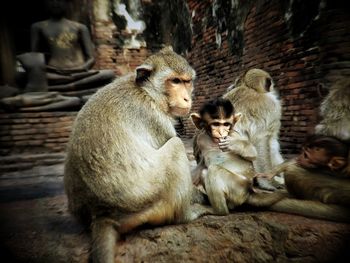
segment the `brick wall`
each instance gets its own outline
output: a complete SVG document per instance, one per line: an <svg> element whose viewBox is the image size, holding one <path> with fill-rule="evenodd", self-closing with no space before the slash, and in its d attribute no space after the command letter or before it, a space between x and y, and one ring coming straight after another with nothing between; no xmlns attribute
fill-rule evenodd
<svg viewBox="0 0 350 263"><path fill-rule="evenodd" d="M212 17L212 1L189 0L188 4L193 14L192 20L194 32L192 44L192 48L187 56L189 61L197 71L197 78L193 110L197 110L204 102L224 93L226 89L240 73L250 68L257 67L268 71L273 77L283 103L283 113L280 137L283 153L288 154L295 153L307 134L312 133L314 126L318 120L318 107L322 98L320 94L320 87L327 87L341 76L350 76L350 14L340 1L329 2L317 20L307 25L302 35L293 36L291 28L285 21L285 11L279 1L259 1L264 3L258 7L253 4L244 22L243 37L243 50L242 55L238 55L229 48L229 44L227 31L219 34L221 38L221 47L217 43L217 31L218 25ZM192 137L194 128L189 120L185 120L185 136ZM304 9L304 16L309 15Z"/></svg>
<svg viewBox="0 0 350 263"><path fill-rule="evenodd" d="M284 5L292 1L239 1L248 12L240 12L237 16L233 14L222 23L221 16L229 14L226 9L218 16L214 17L215 4L230 2L218 0L186 0L192 17L192 44L186 56L197 72L196 88L194 94L193 112L197 110L205 102L223 94L228 86L244 71L253 67L258 67L270 72L274 79L283 103L282 129L280 134L282 149L285 154L293 154L308 133L312 133L314 125L318 122L318 107L322 98L319 91L326 91L330 84L341 76L350 75L350 13L345 1L336 0L332 1L320 0L325 6L318 15L311 16L307 8L295 9L293 14L295 18L311 17L315 21L306 21L301 30L294 30L292 20L285 20L290 14ZM64 149L68 130L76 113L66 113L71 120L61 124L62 113L23 113L10 117L0 116L0 120L4 125L1 131L0 141L4 153L14 147L14 151L26 151L30 149L41 151L59 151ZM120 76L132 70L156 49L154 43L138 48L127 48L119 44L118 39L127 33L115 25L112 16L111 0L92 0L91 22L92 36L95 44L97 69L112 69ZM242 33L239 39L232 38L233 27L223 30L225 24L240 20L236 18L242 18ZM188 119L183 119L181 123L181 134L186 137L191 137L194 133L194 127ZM60 138L54 139L51 130L56 125L68 128ZM34 132L31 137L27 137L29 145L25 145L23 138L28 135L24 130L33 131L40 127L45 135ZM317 1L294 1L294 3L317 3ZM52 124L41 122L46 118L54 120ZM173 39L177 44L180 39ZM38 121L38 126L31 122ZM165 43L157 43L159 47Z"/></svg>
<svg viewBox="0 0 350 263"><path fill-rule="evenodd" d="M6 155L20 153L39 153L62 152L65 150L65 146L68 141L71 130L76 114L75 112L43 112L41 113L0 113L0 155Z"/></svg>

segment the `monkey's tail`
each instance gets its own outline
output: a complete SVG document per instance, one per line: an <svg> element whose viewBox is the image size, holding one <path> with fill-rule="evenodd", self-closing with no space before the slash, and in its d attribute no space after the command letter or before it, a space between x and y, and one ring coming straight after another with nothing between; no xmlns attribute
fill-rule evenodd
<svg viewBox="0 0 350 263"><path fill-rule="evenodd" d="M270 206L269 210L286 213L289 213L303 216L313 218L339 222L350 222L350 210L345 207L339 206L337 205L325 204L317 201L303 200L287 198L284 198Z"/></svg>
<svg viewBox="0 0 350 263"><path fill-rule="evenodd" d="M92 250L91 254L93 263L115 263L115 246L121 235L117 231L115 225L116 224L113 220L106 218L98 218L93 220L91 229L92 241Z"/></svg>

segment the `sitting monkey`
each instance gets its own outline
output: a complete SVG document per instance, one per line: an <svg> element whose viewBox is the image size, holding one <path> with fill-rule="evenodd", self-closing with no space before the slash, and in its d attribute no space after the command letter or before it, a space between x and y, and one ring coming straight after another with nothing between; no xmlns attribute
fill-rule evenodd
<svg viewBox="0 0 350 263"><path fill-rule="evenodd" d="M77 115L68 146L65 167L64 182L70 212L83 222L91 226L92 246L92 262L114 263L115 245L120 236L144 224L157 225L188 222L204 214L210 213L212 209L192 203L193 188L188 160L184 146L180 138L176 137L176 133L173 123L173 117L188 115L192 102L191 97L195 72L185 59L167 47L146 59L143 64L136 68L135 72L119 78L93 95Z"/></svg>
<svg viewBox="0 0 350 263"><path fill-rule="evenodd" d="M263 70L254 68L246 71L237 81L235 87L224 94L223 98L230 100L236 111L242 114L240 121L236 124L235 129L246 136L256 149L258 154L253 162L255 172L260 173L264 173L269 171L277 165L284 162L280 152L279 137L279 132L281 124L281 114L282 110L281 103L277 95L276 89L272 78L269 73ZM258 178L257 182L260 187L267 190L276 190L274 186L262 178ZM279 182L283 183L283 177L275 177Z"/></svg>
<svg viewBox="0 0 350 263"><path fill-rule="evenodd" d="M199 131L194 138L194 153L198 165L193 172L193 181L195 185L202 184L204 187L215 213L221 215L227 215L229 210L246 202L253 202L253 195L252 186L254 174L254 169L252 161L256 158L256 149L250 142L233 129L234 125L240 118L241 114L234 114L234 109L229 100L223 99L218 99L205 104L202 108L199 113L192 113L191 116L193 122ZM276 198L270 201L272 203L280 199ZM262 205L259 201L257 205Z"/></svg>

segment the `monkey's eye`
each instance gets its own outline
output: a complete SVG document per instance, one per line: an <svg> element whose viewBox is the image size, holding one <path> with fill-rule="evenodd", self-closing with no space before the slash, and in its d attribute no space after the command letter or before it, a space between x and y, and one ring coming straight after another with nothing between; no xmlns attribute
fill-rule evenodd
<svg viewBox="0 0 350 263"><path fill-rule="evenodd" d="M216 122L212 123L211 125L215 127L219 127L220 125L220 123Z"/></svg>
<svg viewBox="0 0 350 263"><path fill-rule="evenodd" d="M230 127L231 125L232 124L227 122L223 124L225 127Z"/></svg>
<svg viewBox="0 0 350 263"><path fill-rule="evenodd" d="M182 82L181 81L179 78L175 78L171 80L174 84L178 84Z"/></svg>

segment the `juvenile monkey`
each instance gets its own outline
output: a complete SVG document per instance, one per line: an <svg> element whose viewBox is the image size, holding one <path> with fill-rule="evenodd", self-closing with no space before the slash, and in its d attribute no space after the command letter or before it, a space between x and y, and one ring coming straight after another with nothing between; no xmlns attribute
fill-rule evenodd
<svg viewBox="0 0 350 263"><path fill-rule="evenodd" d="M93 95L80 111L75 122L67 149L67 156L65 166L64 182L70 211L81 220L91 224L92 232L92 262L114 263L114 246L120 235L146 223L156 225L187 222L212 211L198 204L191 205L193 187L187 157L183 143L177 136L172 123L174 117L187 115L191 107L191 97L195 72L185 59L173 52L171 48L165 48L146 59L143 64L136 68L136 73L119 78Z"/></svg>
<svg viewBox="0 0 350 263"><path fill-rule="evenodd" d="M242 114L239 122L234 127L242 134L246 134L249 140L257 150L257 158L253 161L254 168L257 173L269 172L273 167L283 162L283 159L280 153L280 148L278 138L280 126L281 112L281 104L274 89L273 81L271 77L267 72L260 69L250 69L240 78L234 88L226 93L223 97L231 101L236 111ZM258 180L260 187L270 190L276 189L272 185L260 178Z"/></svg>
<svg viewBox="0 0 350 263"><path fill-rule="evenodd" d="M334 137L318 135L309 138L304 145L300 154L294 159L286 162L278 166L269 174L261 174L257 175L270 178L279 173L284 171L285 183L287 190L291 197L297 198L302 200L294 200L286 198L274 203L270 208L271 210L285 212L294 213L312 217L338 221L350 221L350 176L347 172L346 167L348 166L347 159L349 149L347 145L343 142ZM311 200L317 202L305 202L304 200Z"/></svg>
<svg viewBox="0 0 350 263"><path fill-rule="evenodd" d="M194 139L194 152L197 162L197 166L193 172L193 181L195 185L202 184L204 187L215 213L221 215L227 215L230 210L246 202L253 202L252 194L253 196L252 186L254 174L254 170L252 162L256 156L256 151L253 145L234 130L234 126L240 118L241 114L234 114L234 109L229 100L223 99L219 99L209 102L202 107L199 114L195 112L191 114L192 121L199 130ZM269 202L273 203L280 199L275 195ZM262 205L263 199L261 199L258 204Z"/></svg>

